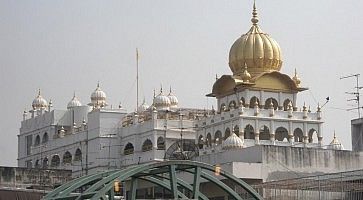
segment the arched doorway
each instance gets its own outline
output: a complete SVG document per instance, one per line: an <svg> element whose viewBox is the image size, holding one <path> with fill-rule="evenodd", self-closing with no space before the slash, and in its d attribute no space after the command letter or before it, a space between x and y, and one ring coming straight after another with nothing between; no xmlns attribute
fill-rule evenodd
<svg viewBox="0 0 363 200"><path fill-rule="evenodd" d="M252 125L249 124L245 127L244 132L244 139L254 139L255 135L254 137L254 129Z"/></svg>
<svg viewBox="0 0 363 200"><path fill-rule="evenodd" d="M259 131L260 132L259 139L262 140L270 140L270 132L269 128L265 125L261 127Z"/></svg>

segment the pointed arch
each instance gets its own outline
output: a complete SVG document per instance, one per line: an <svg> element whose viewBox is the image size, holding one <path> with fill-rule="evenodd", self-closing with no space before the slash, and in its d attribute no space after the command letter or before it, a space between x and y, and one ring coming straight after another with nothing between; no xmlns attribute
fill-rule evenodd
<svg viewBox="0 0 363 200"><path fill-rule="evenodd" d="M82 159L82 151L78 148L77 148L74 155L74 161L81 161Z"/></svg>
<svg viewBox="0 0 363 200"><path fill-rule="evenodd" d="M261 127L259 131L260 134L259 137L260 140L270 140L270 132L269 128L265 125Z"/></svg>
<svg viewBox="0 0 363 200"><path fill-rule="evenodd" d="M288 104L292 101L289 99L285 99L283 105L283 110L286 111L288 110Z"/></svg>
<svg viewBox="0 0 363 200"><path fill-rule="evenodd" d="M260 105L260 100L255 96L253 96L250 100L250 105L249 106L250 108L254 108L255 104L255 102L259 103L257 104Z"/></svg>
<svg viewBox="0 0 363 200"><path fill-rule="evenodd" d="M233 100L231 101L230 101L229 105L229 109L234 109L238 107L236 102Z"/></svg>
<svg viewBox="0 0 363 200"><path fill-rule="evenodd" d="M40 137L38 134L35 139L34 147L35 146L39 146L40 144Z"/></svg>
<svg viewBox="0 0 363 200"><path fill-rule="evenodd" d="M231 132L229 128L228 127L225 131L224 138L225 141L231 134Z"/></svg>
<svg viewBox="0 0 363 200"><path fill-rule="evenodd" d="M51 160L51 167L58 167L60 164L60 159L59 155L54 155Z"/></svg>
<svg viewBox="0 0 363 200"><path fill-rule="evenodd" d="M303 132L300 128L296 128L293 133L294 137L294 142L302 142L304 141L303 136Z"/></svg>
<svg viewBox="0 0 363 200"><path fill-rule="evenodd" d="M152 149L152 145L153 145L150 139L146 139L143 144L142 147L142 152L145 152L153 150Z"/></svg>
<svg viewBox="0 0 363 200"><path fill-rule="evenodd" d="M66 151L63 156L62 162L64 163L62 164L70 164L72 161L72 154L68 151Z"/></svg>
<svg viewBox="0 0 363 200"><path fill-rule="evenodd" d="M317 137L317 131L313 128L309 130L308 135L308 142L310 143L314 143L315 142L315 138L314 140L315 137L317 141L318 137L317 139L318 135Z"/></svg>
<svg viewBox="0 0 363 200"><path fill-rule="evenodd" d="M134 153L134 148L133 144L129 142L130 143L127 143L124 149L124 155L129 155Z"/></svg>
<svg viewBox="0 0 363 200"><path fill-rule="evenodd" d="M255 139L254 136L254 129L252 125L248 124L248 126L247 124L244 130L244 139Z"/></svg>
<svg viewBox="0 0 363 200"><path fill-rule="evenodd" d="M165 142L164 138L160 136L159 138L158 136L157 143L157 149L160 150L165 150Z"/></svg>
<svg viewBox="0 0 363 200"><path fill-rule="evenodd" d="M270 107L271 101L272 103L275 111L276 109L277 111L279 104L278 106L278 101L276 99L272 98L268 98L265 102L264 109L269 109Z"/></svg>
<svg viewBox="0 0 363 200"><path fill-rule="evenodd" d="M282 127L278 127L275 132L275 140L280 141L288 140L288 130L286 128Z"/></svg>
<svg viewBox="0 0 363 200"><path fill-rule="evenodd" d="M201 134L198 138L198 145L199 149L203 149L204 145L204 138Z"/></svg>
<svg viewBox="0 0 363 200"><path fill-rule="evenodd" d="M221 144L222 142L222 135L221 131L218 130L215 132L214 139L215 144Z"/></svg>
<svg viewBox="0 0 363 200"><path fill-rule="evenodd" d="M42 141L43 144L48 142L49 138L49 136L47 132L46 132L43 134Z"/></svg>
<svg viewBox="0 0 363 200"><path fill-rule="evenodd" d="M207 134L206 143L208 147L211 147L212 143L212 138L211 133L209 133Z"/></svg>

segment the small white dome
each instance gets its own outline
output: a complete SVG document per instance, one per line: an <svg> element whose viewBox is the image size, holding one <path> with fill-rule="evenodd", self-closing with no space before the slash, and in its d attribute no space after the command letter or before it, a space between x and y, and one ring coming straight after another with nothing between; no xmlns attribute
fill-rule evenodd
<svg viewBox="0 0 363 200"><path fill-rule="evenodd" d="M67 109L70 109L75 107L82 106L81 102L79 101L74 92L74 95L70 102L67 104Z"/></svg>
<svg viewBox="0 0 363 200"><path fill-rule="evenodd" d="M173 94L171 88L170 89L170 93L169 91L168 97L170 101L170 107L173 108L177 108L178 106L178 101L177 97Z"/></svg>
<svg viewBox="0 0 363 200"><path fill-rule="evenodd" d="M46 109L48 106L48 104L46 100L41 96L41 92L40 89L39 89L37 97L33 100L32 104L33 110L35 110Z"/></svg>
<svg viewBox="0 0 363 200"><path fill-rule="evenodd" d="M244 143L242 139L238 137L234 132L233 134L228 137L223 143L222 146L223 144L223 149L238 149L243 148L243 143Z"/></svg>
<svg viewBox="0 0 363 200"><path fill-rule="evenodd" d="M334 136L332 141L331 142L327 147L327 149L340 150L344 150L344 149L343 145L339 142L336 136L336 135L334 131Z"/></svg>
<svg viewBox="0 0 363 200"><path fill-rule="evenodd" d="M87 104L96 108L100 108L104 107L108 105L106 102L106 96L105 92L101 90L99 83L98 82L97 87L93 93L91 95L91 103L89 104Z"/></svg>
<svg viewBox="0 0 363 200"><path fill-rule="evenodd" d="M145 99L144 99L142 104L139 106L137 110L139 111L137 112L143 112L148 110L149 106L146 104Z"/></svg>
<svg viewBox="0 0 363 200"><path fill-rule="evenodd" d="M171 103L169 97L163 94L162 89L161 87L160 94L155 97L154 96L153 102L153 106L155 106L157 110L169 110Z"/></svg>

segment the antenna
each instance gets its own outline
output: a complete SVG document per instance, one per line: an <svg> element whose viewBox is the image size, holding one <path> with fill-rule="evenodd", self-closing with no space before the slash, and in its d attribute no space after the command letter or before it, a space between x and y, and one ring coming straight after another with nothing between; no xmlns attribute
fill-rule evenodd
<svg viewBox="0 0 363 200"><path fill-rule="evenodd" d="M138 48L136 48L136 83L137 81L136 85L137 83L136 88L136 109L138 109L139 105L138 106L139 102L139 90L138 92L139 88L139 72L138 68L139 62L139 55Z"/></svg>
<svg viewBox="0 0 363 200"><path fill-rule="evenodd" d="M347 111L354 110L356 109L358 112L358 117L360 118L361 114L360 116L360 109L363 107L360 107L360 89L362 89L363 87L360 87L359 84L359 78L360 74L355 74L351 75L340 77L340 80L354 77L356 78L356 88L355 86L356 92L346 92L346 94L355 95L355 98L347 100L348 101L356 101L357 105L357 107L355 107L357 108L347 109Z"/></svg>

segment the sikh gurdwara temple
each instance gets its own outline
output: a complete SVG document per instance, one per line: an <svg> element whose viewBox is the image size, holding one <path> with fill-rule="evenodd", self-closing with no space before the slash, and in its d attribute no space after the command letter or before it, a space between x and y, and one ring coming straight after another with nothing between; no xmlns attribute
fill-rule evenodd
<svg viewBox="0 0 363 200"><path fill-rule="evenodd" d="M362 153L343 150L342 145L335 136L328 145L324 144L322 130L323 118L321 107L297 106L298 93L306 90L296 72L291 76L280 71L283 64L282 51L277 42L260 28L257 10L253 5L251 28L234 42L229 53L229 66L232 73L217 78L208 97L216 98L217 104L211 110L183 108L173 90L167 91L162 89L153 98L151 105L147 105L145 101L133 112L128 112L121 106L114 108L108 106L106 94L99 84L90 96L90 104L81 104L75 93L65 109L54 109L51 102L46 100L40 90L32 103L32 110L24 112L18 137L18 167L65 169L72 170L74 177L143 163L177 159L188 159L217 165L249 183L269 181L305 175L358 169L362 168Z"/></svg>

